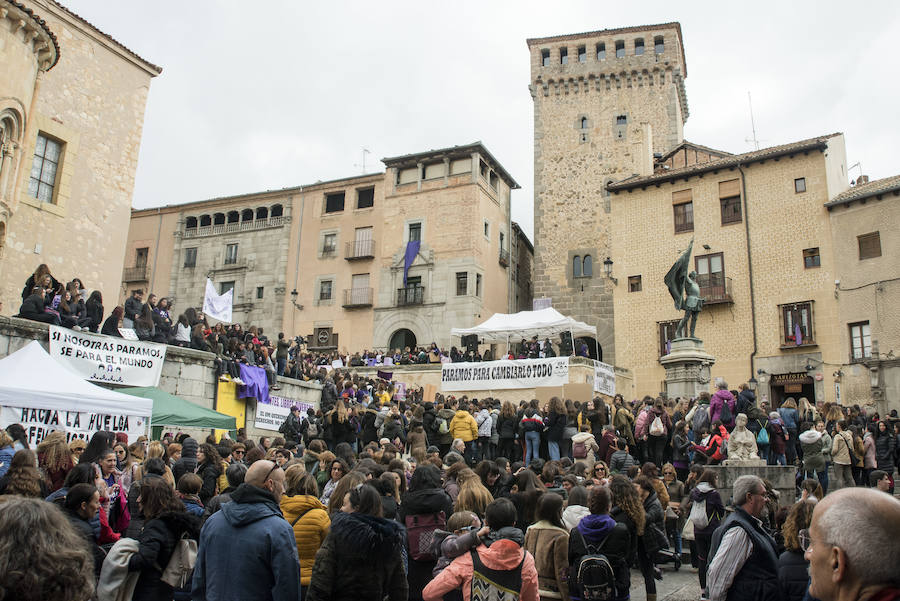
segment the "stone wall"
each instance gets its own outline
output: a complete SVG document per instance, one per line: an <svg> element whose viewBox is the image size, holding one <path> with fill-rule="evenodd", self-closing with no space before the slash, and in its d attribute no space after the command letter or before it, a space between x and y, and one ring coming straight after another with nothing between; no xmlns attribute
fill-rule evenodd
<svg viewBox="0 0 900 601"><path fill-rule="evenodd" d="M780 506L791 506L795 501L796 497L795 482L796 468L791 466L735 466L715 465L707 467L716 473L717 481L717 489L726 507L732 504L733 487L736 479L744 475L755 475L770 482L775 490L780 493L778 501Z"/></svg>

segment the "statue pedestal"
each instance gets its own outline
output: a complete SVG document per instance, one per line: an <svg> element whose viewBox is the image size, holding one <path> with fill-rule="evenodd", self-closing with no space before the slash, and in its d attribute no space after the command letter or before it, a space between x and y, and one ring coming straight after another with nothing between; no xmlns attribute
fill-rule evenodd
<svg viewBox="0 0 900 601"><path fill-rule="evenodd" d="M761 467L767 465L766 461L762 459L725 459L722 463L723 466L740 467Z"/></svg>
<svg viewBox="0 0 900 601"><path fill-rule="evenodd" d="M779 492L778 500L779 506L789 506L794 503L796 496L795 484L796 468L792 466L769 466L763 462L760 466L741 465L714 465L706 467L716 473L716 487L723 501L726 506L732 503L734 481L739 477L745 475L755 475L770 482L775 490Z"/></svg>
<svg viewBox="0 0 900 601"><path fill-rule="evenodd" d="M660 363L666 368L666 384L668 397L695 398L702 390L707 390L710 379L709 366L715 363L715 358L704 350L702 340L695 338L677 338L671 341L671 348L669 353L661 358Z"/></svg>

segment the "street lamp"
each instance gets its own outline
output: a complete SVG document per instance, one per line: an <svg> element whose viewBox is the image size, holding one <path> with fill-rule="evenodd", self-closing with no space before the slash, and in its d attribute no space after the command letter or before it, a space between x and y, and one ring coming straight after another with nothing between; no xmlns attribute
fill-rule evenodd
<svg viewBox="0 0 900 601"><path fill-rule="evenodd" d="M750 390L754 392L756 391L758 385L758 381L755 377L751 376L747 383Z"/></svg>
<svg viewBox="0 0 900 601"><path fill-rule="evenodd" d="M290 295L291 297L291 301L294 307L298 310L303 310L303 305L298 304L297 299L299 294L296 288L291 291Z"/></svg>
<svg viewBox="0 0 900 601"><path fill-rule="evenodd" d="M606 257L606 258L603 262L606 277L612 281L617 286L617 279L612 276L612 270L613 262L610 257Z"/></svg>

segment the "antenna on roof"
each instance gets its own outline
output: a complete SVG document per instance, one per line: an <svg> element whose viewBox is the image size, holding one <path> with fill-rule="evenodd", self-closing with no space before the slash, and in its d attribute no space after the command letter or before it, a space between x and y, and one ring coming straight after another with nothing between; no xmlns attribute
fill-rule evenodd
<svg viewBox="0 0 900 601"><path fill-rule="evenodd" d="M367 149L363 147L362 150L362 161L361 165L359 164L354 164L354 166L363 168L362 169L362 174L366 174L366 154L371 154L371 152Z"/></svg>
<svg viewBox="0 0 900 601"><path fill-rule="evenodd" d="M759 141L756 134L755 123L752 106L752 99L750 91L748 91L748 100L750 112L751 123L753 136L752 139L748 138L744 138L746 142L751 142L754 144L755 150L759 150Z"/></svg>

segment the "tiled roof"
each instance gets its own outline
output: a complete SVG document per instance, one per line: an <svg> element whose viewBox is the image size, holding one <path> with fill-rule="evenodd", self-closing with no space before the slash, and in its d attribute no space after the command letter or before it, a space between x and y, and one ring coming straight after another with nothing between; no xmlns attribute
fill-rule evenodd
<svg viewBox="0 0 900 601"><path fill-rule="evenodd" d="M59 59L60 55L60 49L57 37L49 28L45 20L40 17L31 9L15 0L5 0L10 4L29 15L34 19L49 36L56 50L56 56L53 64L48 67L48 70L55 66Z"/></svg>
<svg viewBox="0 0 900 601"><path fill-rule="evenodd" d="M715 155L724 156L733 156L733 154L728 152L716 149L685 140L675 146L663 154L661 158L663 161L670 157L683 148L689 148Z"/></svg>
<svg viewBox="0 0 900 601"><path fill-rule="evenodd" d="M829 208L844 204L849 204L854 201L890 192L900 192L900 175L893 176L872 181L861 185L858 185L838 195L833 199L824 205Z"/></svg>
<svg viewBox="0 0 900 601"><path fill-rule="evenodd" d="M506 181L511 189L520 189L519 185L499 162L495 158L481 141L477 141L470 144L437 149L393 157L385 157L380 160L388 167L406 167L431 158L454 154L462 154L469 155L473 152L477 152L487 159ZM473 169L478 167L473 165Z"/></svg>
<svg viewBox="0 0 900 601"><path fill-rule="evenodd" d="M616 192L657 183L691 176L712 171L719 170L787 155L814 150L824 150L827 146L827 140L841 133L835 133L783 145L776 146L727 157L704 163L697 164L682 168L665 171L648 176L636 176L607 185L608 190Z"/></svg>
<svg viewBox="0 0 900 601"><path fill-rule="evenodd" d="M148 61L136 53L125 46L120 42L108 34L102 31L82 17L55 0L50 0L62 10L83 23L92 29L98 34L105 38L134 58L144 63L158 74L162 72L162 68Z"/></svg>

